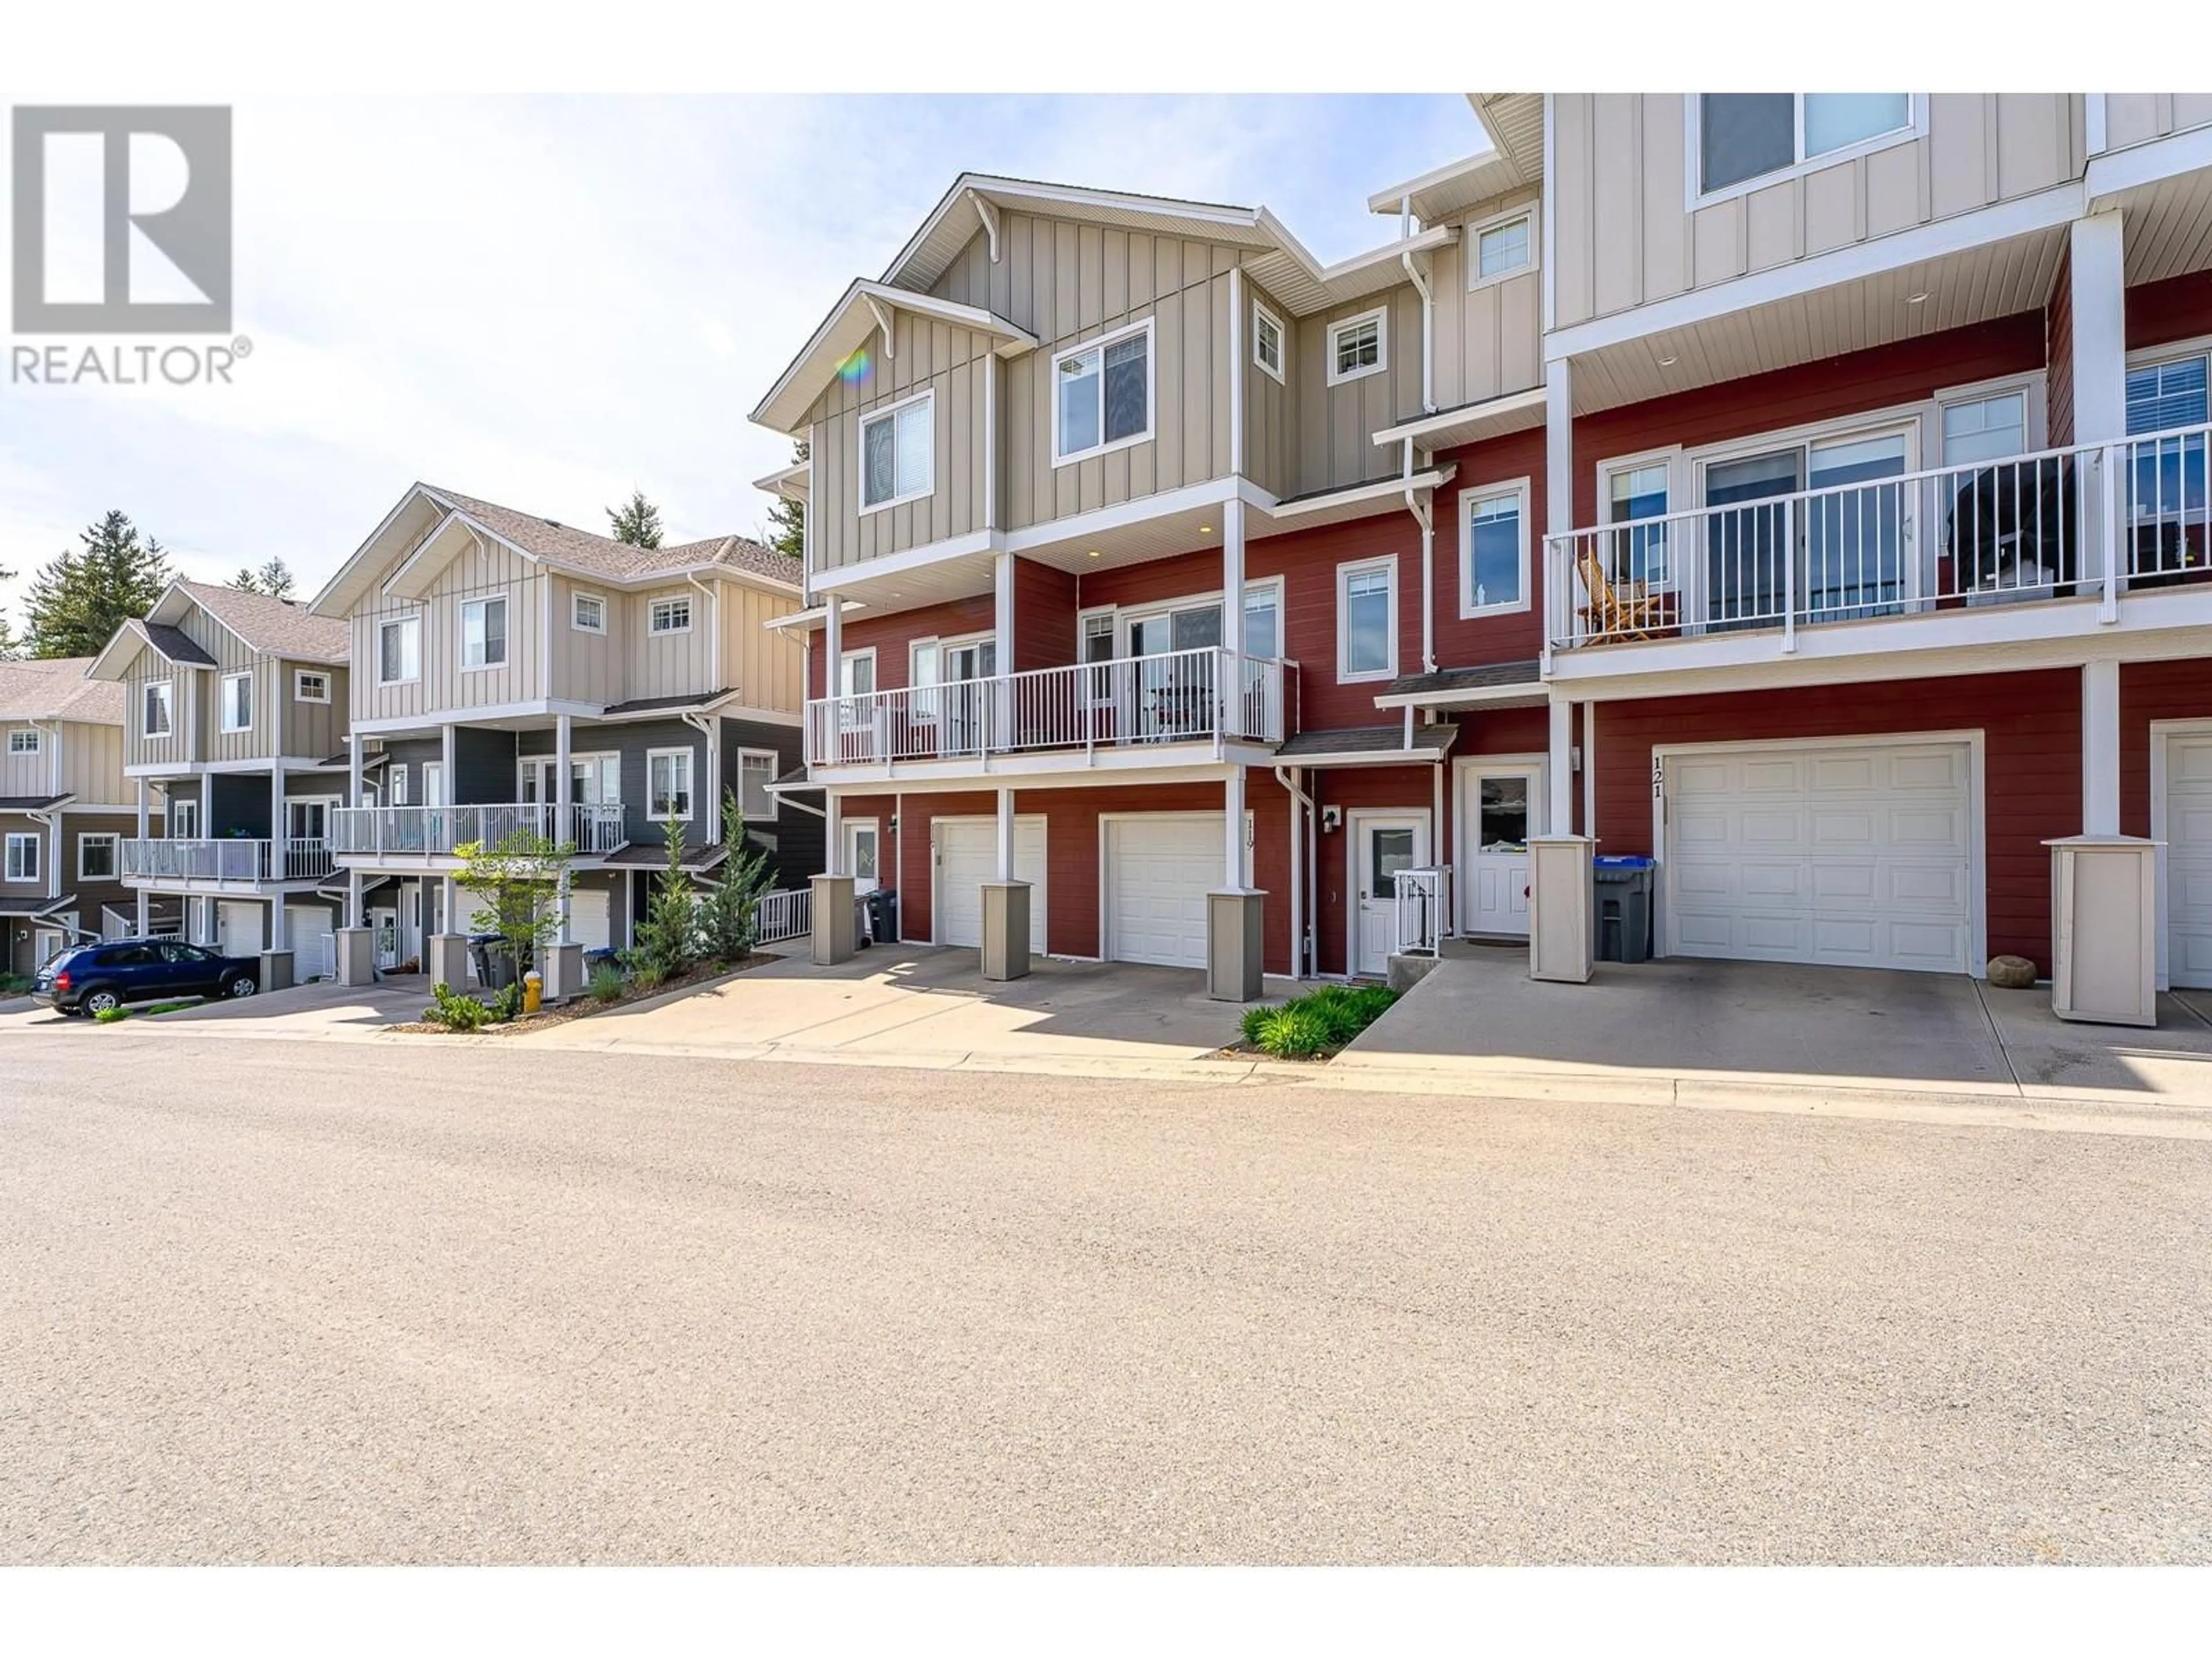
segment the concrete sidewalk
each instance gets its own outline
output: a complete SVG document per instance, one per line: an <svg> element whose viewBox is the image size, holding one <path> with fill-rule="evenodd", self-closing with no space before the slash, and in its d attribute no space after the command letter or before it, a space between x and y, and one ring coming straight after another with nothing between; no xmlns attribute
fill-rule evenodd
<svg viewBox="0 0 2212 1659"><path fill-rule="evenodd" d="M1335 1060L1334 1070L1371 1077L1398 1074L1454 1091L1680 1102L1685 1095L1856 1092L1994 1102L2041 1101L2212 1110L2212 995L2185 991L2160 998L2160 1026L2149 1030L2063 1023L2051 1013L2048 988L2003 992L1963 976L1686 959L1601 965L1587 986L1538 983L1528 978L1522 951L1486 949L1449 957Z"/></svg>

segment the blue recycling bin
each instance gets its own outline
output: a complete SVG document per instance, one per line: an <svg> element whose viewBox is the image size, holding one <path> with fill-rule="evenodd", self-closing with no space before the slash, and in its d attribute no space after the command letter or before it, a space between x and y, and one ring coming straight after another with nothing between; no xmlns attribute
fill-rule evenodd
<svg viewBox="0 0 2212 1659"><path fill-rule="evenodd" d="M1656 861L1647 855L1601 855L1593 859L1593 958L1599 961L1638 963L1652 958L1654 878Z"/></svg>

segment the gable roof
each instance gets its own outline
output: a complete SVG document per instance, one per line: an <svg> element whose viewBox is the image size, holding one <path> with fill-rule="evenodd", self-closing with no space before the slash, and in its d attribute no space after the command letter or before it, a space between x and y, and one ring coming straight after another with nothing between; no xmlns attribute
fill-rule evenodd
<svg viewBox="0 0 2212 1659"><path fill-rule="evenodd" d="M183 610L181 597L197 604L254 651L342 665L349 659L349 631L344 623L314 615L308 608L295 602L233 588L179 579L148 615L150 623L173 623Z"/></svg>
<svg viewBox="0 0 2212 1659"><path fill-rule="evenodd" d="M120 726L125 716L125 696L121 684L87 678L94 659L79 657L0 663L0 720L72 720Z"/></svg>

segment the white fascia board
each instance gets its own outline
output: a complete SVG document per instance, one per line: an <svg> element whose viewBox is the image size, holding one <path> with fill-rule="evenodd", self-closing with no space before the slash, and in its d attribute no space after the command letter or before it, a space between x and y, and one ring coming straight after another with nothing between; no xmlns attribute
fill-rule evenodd
<svg viewBox="0 0 2212 1659"><path fill-rule="evenodd" d="M462 707L426 710L416 714L350 722L349 732L356 737L415 732L433 732L447 724L461 726L474 726L506 720L568 714L574 718L596 720L601 717L604 704L555 699L527 701L491 707Z"/></svg>
<svg viewBox="0 0 2212 1659"><path fill-rule="evenodd" d="M2086 198L2081 183L2072 182L2028 196L1751 275L1547 334L1543 349L1547 362L1570 359L1632 341L1990 244L2068 224L2083 213Z"/></svg>
<svg viewBox="0 0 2212 1659"><path fill-rule="evenodd" d="M795 422L831 372L878 326L874 309L868 312L867 328L856 337L842 330L856 307L890 306L999 337L1000 356L1017 356L1037 347L1036 337L993 312L940 300L884 283L857 279L853 282L750 416L751 422L792 436L799 435ZM806 404L793 408L793 400L804 395Z"/></svg>
<svg viewBox="0 0 2212 1659"><path fill-rule="evenodd" d="M812 585L817 593L830 593L861 584L987 553L994 554L1004 550L1000 532L975 532L965 536L929 544L813 575Z"/></svg>
<svg viewBox="0 0 2212 1659"><path fill-rule="evenodd" d="M1017 553L1069 540L1102 534L1149 520L1225 502L1238 496L1238 478L1225 477L1063 519L1052 520L1003 535L1003 550Z"/></svg>
<svg viewBox="0 0 2212 1659"><path fill-rule="evenodd" d="M2212 167L2212 127L2198 127L2120 150L2094 156L2087 164L2086 180L2087 211L2096 212L2112 196L2185 173Z"/></svg>
<svg viewBox="0 0 2212 1659"><path fill-rule="evenodd" d="M350 584L357 566L372 553L403 513L419 498L434 501L445 513L451 513L453 505L419 481L404 492L401 498L305 608L310 614L343 618L349 614L350 605L334 605L334 599Z"/></svg>
<svg viewBox="0 0 2212 1659"><path fill-rule="evenodd" d="M1229 744L1217 760L1212 739L1184 744L1139 744L1096 750L1087 758L1082 749L992 756L986 765L973 759L903 763L892 766L809 767L809 787L854 790L893 786L901 792L915 793L975 790L994 779L1062 776L1078 779L1110 773L1114 786L1223 779L1240 767L1273 765L1273 750L1266 745Z"/></svg>
<svg viewBox="0 0 2212 1659"><path fill-rule="evenodd" d="M1550 694L1541 680L1534 680L1502 685L1465 688L1454 690L1419 693L1379 694L1373 700L1377 708L1397 709L1413 708L1443 709L1540 705L1551 701Z"/></svg>
<svg viewBox="0 0 2212 1659"><path fill-rule="evenodd" d="M1432 415L1425 415L1415 420L1376 432L1371 440L1377 447L1396 445L1409 438L1418 444L1429 434L1543 407L1547 398L1546 388L1540 386Z"/></svg>
<svg viewBox="0 0 2212 1659"><path fill-rule="evenodd" d="M1268 517L1279 520L1289 520L1375 500L1401 497L1407 489L1436 489L1449 481L1455 475L1456 463L1431 468L1407 476L1399 476L1347 488L1322 495L1277 503L1266 509Z"/></svg>
<svg viewBox="0 0 2212 1659"><path fill-rule="evenodd" d="M1367 207L1372 214L1397 214L1407 199L1471 174L1504 157L1493 141L1492 148L1443 165L1408 180L1374 191L1367 199ZM1479 107L1475 112L1479 123L1482 118Z"/></svg>
<svg viewBox="0 0 2212 1659"><path fill-rule="evenodd" d="M753 482L753 488L785 499L805 501L811 483L811 461L800 461Z"/></svg>

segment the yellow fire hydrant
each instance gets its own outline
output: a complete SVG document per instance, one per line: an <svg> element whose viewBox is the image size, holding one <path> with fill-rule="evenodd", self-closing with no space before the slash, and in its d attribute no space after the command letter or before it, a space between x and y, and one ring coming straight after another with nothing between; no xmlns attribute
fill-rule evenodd
<svg viewBox="0 0 2212 1659"><path fill-rule="evenodd" d="M524 981L523 1013L531 1015L540 1010L543 981L538 970L532 969L525 974Z"/></svg>

